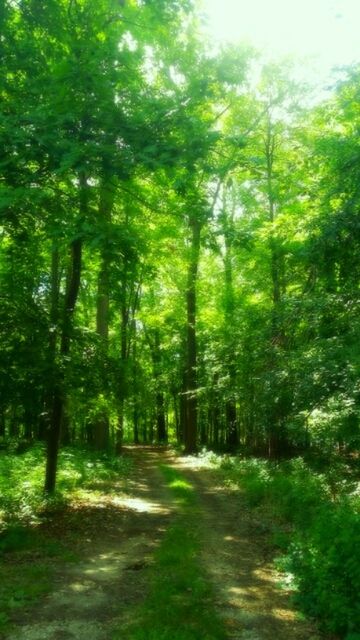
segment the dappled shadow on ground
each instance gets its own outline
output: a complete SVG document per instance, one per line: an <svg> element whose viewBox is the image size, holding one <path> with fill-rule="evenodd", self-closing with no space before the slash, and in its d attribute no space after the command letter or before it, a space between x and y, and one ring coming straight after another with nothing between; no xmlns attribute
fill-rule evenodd
<svg viewBox="0 0 360 640"><path fill-rule="evenodd" d="M216 473L206 468L201 468L196 460L181 457L176 463L193 485L199 496L204 529L203 562L215 588L217 609L224 622L229 637L233 640L314 640L321 637L311 624L301 620L292 603L289 591L280 588L281 574L275 570L271 561L271 551L268 539L248 508L241 492L217 486Z"/></svg>
<svg viewBox="0 0 360 640"><path fill-rule="evenodd" d="M128 612L134 604L144 599L148 587L144 570L153 560L153 554L160 541L172 515L173 505L158 468L159 459L167 459L167 452L162 453L157 450L128 448L124 453L135 460L135 468L126 484L126 490L114 491L114 486L103 494L98 490L88 498L81 496L61 511L55 512L41 527L43 534L75 553L75 561L61 564L54 559L55 573L52 589L35 608L18 610L13 631L6 637L10 640L58 640L62 638L77 640L108 640L111 636L113 627L126 626Z"/></svg>
<svg viewBox="0 0 360 640"><path fill-rule="evenodd" d="M134 605L144 600L149 587L145 568L153 562L153 555L176 510L158 467L159 463L175 465L193 486L199 500L199 531L203 544L202 559L206 572L214 587L215 605L226 629L225 640L314 640L320 637L309 624L298 620L290 600L289 593L278 588L279 575L272 566L270 548L266 541L266 532L247 507L241 493L218 487L215 473L207 468L202 468L196 458L175 458L167 448L141 447L124 447L124 454L133 459L135 468L124 487L107 489L105 493L95 492L90 502L78 497L69 508L55 514L43 526L43 533L75 553L76 561L56 565L53 587L34 610L30 609L18 612L15 628L6 638L10 640L109 640L112 636L112 628L126 629Z"/></svg>
<svg viewBox="0 0 360 640"><path fill-rule="evenodd" d="M126 481L125 486L107 481L94 482L86 488L92 489L92 493L73 499L70 504L61 510L55 511L41 526L42 531L61 541L65 541L70 537L72 542L78 548L88 542L103 542L104 538L114 537L118 540L146 530L156 531L156 524L150 516L169 515L171 511L171 500L161 475L157 468L160 459L165 461L170 459L171 455L168 450L152 447L126 447L123 454L134 459L134 471Z"/></svg>

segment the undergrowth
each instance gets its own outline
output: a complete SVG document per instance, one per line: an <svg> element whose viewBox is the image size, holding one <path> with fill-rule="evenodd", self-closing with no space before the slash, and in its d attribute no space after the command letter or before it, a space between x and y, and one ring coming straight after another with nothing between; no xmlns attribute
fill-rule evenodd
<svg viewBox="0 0 360 640"><path fill-rule="evenodd" d="M15 524L33 524L39 521L43 513L64 505L79 492L104 491L106 482L111 486L111 482L118 480L124 481L129 473L130 463L127 459L76 448L65 448L60 452L58 465L57 488L55 495L51 497L46 497L43 492L45 468L45 455L44 446L36 445L23 453L17 454L10 452L0 452L0 530Z"/></svg>
<svg viewBox="0 0 360 640"><path fill-rule="evenodd" d="M198 521L199 512L193 488L178 471L166 466L161 466L162 472L178 506L178 514L173 525L169 527L155 556L155 565L149 569L149 592L145 601L133 614L134 621L127 630L121 629L117 637L123 640L201 640L225 640L226 634L214 611L212 588L207 580L198 558L201 544Z"/></svg>
<svg viewBox="0 0 360 640"><path fill-rule="evenodd" d="M45 464L43 447L37 445L22 453L10 451L0 453L0 638L4 637L11 623L21 609L31 606L42 596L51 590L55 567L60 563L77 560L75 555L65 546L43 534L39 525L42 520L75 498L80 496L83 500L90 499L93 494L115 489L119 481L123 487L130 468L130 462L120 457L113 457L75 448L67 448L60 452L57 491L53 498L45 498L43 488Z"/></svg>
<svg viewBox="0 0 360 640"><path fill-rule="evenodd" d="M301 458L278 463L257 459L240 459L214 456L210 459L219 469L224 482L243 491L249 505L258 511L260 518L267 520L273 535L273 541L283 553L277 564L291 576L297 604L302 610L319 621L325 631L338 634L348 640L360 640L360 497L354 477L346 474L341 466L333 466L321 472L316 471Z"/></svg>

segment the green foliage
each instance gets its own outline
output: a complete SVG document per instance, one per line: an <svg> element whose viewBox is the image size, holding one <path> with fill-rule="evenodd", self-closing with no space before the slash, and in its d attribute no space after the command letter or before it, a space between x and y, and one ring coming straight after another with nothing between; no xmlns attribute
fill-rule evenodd
<svg viewBox="0 0 360 640"><path fill-rule="evenodd" d="M75 448L66 448L61 451L59 462L59 473L58 490L53 498L45 498L43 493L44 457L44 450L42 446L34 446L24 453L0 452L0 524L2 528L12 523L37 523L43 514L62 506L73 497L76 491L96 491L98 486L102 488L105 481L116 480L125 482L130 471L131 465L127 459ZM16 534L20 544L22 544L22 536Z"/></svg>
<svg viewBox="0 0 360 640"><path fill-rule="evenodd" d="M315 471L301 458L277 464L272 464L263 460L237 460L233 458L220 458L214 462L220 469L225 482L236 486L243 490L250 506L259 508L259 515L271 519L270 525L273 531L273 541L285 554L281 560L281 567L293 574L293 586L297 588L295 601L307 614L318 619L325 630L345 636L357 630L360 624L360 612L358 596L360 585L360 502L355 492L351 498L347 496L356 488L356 480L346 467L334 464L321 473Z"/></svg>
<svg viewBox="0 0 360 640"><path fill-rule="evenodd" d="M312 616L320 619L327 630L344 635L360 629L360 606L358 596L360 585L360 502L349 501L332 508L328 506L321 509L304 537L290 546L290 566L295 575L295 579L299 590L297 597L300 606Z"/></svg>
<svg viewBox="0 0 360 640"><path fill-rule="evenodd" d="M76 560L75 556L62 546L59 541L54 541L39 532L36 527L28 528L18 525L13 525L0 533L0 558L1 570L0 597L1 612L0 619L0 633L6 633L13 618L17 616L20 609L34 605L42 595L43 596L51 590L54 570L54 562L59 561L63 563Z"/></svg>
<svg viewBox="0 0 360 640"><path fill-rule="evenodd" d="M13 2L3 2L0 46L4 71L1 76L0 243L0 445L11 447L0 454L0 517L5 524L36 522L41 513L60 504L75 491L95 490L99 483L127 473L126 462L66 448L59 457L58 492L52 502L42 497L43 451L41 445L18 455L21 442L42 442L62 413L62 441L104 449L125 440L155 441L157 428L179 444L197 429L201 443L223 450L296 459L276 467L252 459L237 466L230 460L223 463L228 481L241 482L252 507L269 503L277 517L301 532L292 547L302 594L306 585L315 596L304 603L323 617L325 610L324 592L332 592L330 629L353 632L349 619L353 602L345 594L344 577L325 531L321 542L327 516L334 535L340 512L348 530L357 536L354 502L344 503L344 494L353 492L351 473L342 466L356 457L360 443L359 254L360 160L359 66L348 70L328 101L307 111L301 106L304 88L296 86L288 64L266 65L259 74L259 86L246 82L254 55L249 49L227 48L213 55L197 30L198 18L192 0ZM181 508L190 508L188 488L180 479L168 477ZM350 543L341 537L342 561L357 588L357 577L348 562ZM309 453L317 457L317 473L296 456ZM70 297L68 291L75 272L80 281ZM79 265L73 262L75 245L80 249ZM186 425L190 404L193 426ZM52 428L56 452L59 434ZM14 532L13 544L23 544Z"/></svg>
<svg viewBox="0 0 360 640"><path fill-rule="evenodd" d="M31 446L23 454L16 451L19 445L15 442L13 447L0 453L0 554L1 570L0 601L2 614L0 618L0 633L8 627L17 610L32 605L44 594L50 591L56 562L65 562L74 561L74 554L64 547L59 541L55 541L42 533L39 525L56 511L63 508L76 497L88 498L95 493L119 489L119 483L124 486L132 465L127 459L74 448L64 448L61 453L59 463L59 481L56 494L50 498L45 498L43 493L44 451L42 446Z"/></svg>
<svg viewBox="0 0 360 640"><path fill-rule="evenodd" d="M31 565L27 564L22 570L21 575L16 571L15 567L10 564L2 563L2 584L0 587L0 601L2 605L2 616L0 619L0 631L5 630L12 615L16 615L16 611L26 606L32 605L39 597L49 592L51 585L51 564L43 562L34 561Z"/></svg>

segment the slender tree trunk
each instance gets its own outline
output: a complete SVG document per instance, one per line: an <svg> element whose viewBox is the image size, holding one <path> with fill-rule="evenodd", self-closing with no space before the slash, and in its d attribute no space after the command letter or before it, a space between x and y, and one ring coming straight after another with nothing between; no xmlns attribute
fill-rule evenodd
<svg viewBox="0 0 360 640"><path fill-rule="evenodd" d="M152 444L154 440L154 424L155 420L154 419L155 417L153 413L151 412L149 412L149 426L148 433L149 443Z"/></svg>
<svg viewBox="0 0 360 640"><path fill-rule="evenodd" d="M187 380L185 363L183 363L182 367L181 382L181 386L179 394L179 433L178 431L179 441L178 439L179 444L184 444L185 438L186 427L187 419L187 402L186 398L187 388ZM183 349L183 353L186 354L186 342L184 342Z"/></svg>
<svg viewBox="0 0 360 640"><path fill-rule="evenodd" d="M270 241L270 261L272 288L272 334L271 339L272 345L271 352L270 371L276 371L279 365L277 351L285 346L285 342L284 329L281 314L282 290L281 274L284 268L278 246L273 227L275 221L276 211L273 180L274 180L273 167L274 160L275 142L274 137L271 131L271 124L269 121L266 144L267 182L269 220L272 226ZM270 410L268 418L268 454L269 458L274 458L281 454L287 446L285 434L283 431L283 424L284 412L283 401L284 389L273 389L271 394L270 403Z"/></svg>
<svg viewBox="0 0 360 640"><path fill-rule="evenodd" d="M145 411L143 415L142 422L143 420L142 431L142 439L144 444L148 443L147 442L148 437L147 424L147 411Z"/></svg>
<svg viewBox="0 0 360 640"><path fill-rule="evenodd" d="M196 325L196 289L200 251L201 223L193 215L189 220L189 224L191 232L190 256L188 266L188 274L186 298L187 316L187 342L186 397L186 417L184 438L185 450L185 454L191 454L197 451L198 408L197 403L197 348Z"/></svg>
<svg viewBox="0 0 360 640"><path fill-rule="evenodd" d="M5 414L4 410L1 409L0 412L0 438L5 438L6 432L6 427Z"/></svg>
<svg viewBox="0 0 360 640"><path fill-rule="evenodd" d="M180 441L180 428L179 407L179 399L178 394L174 390L172 396L173 401L174 419L175 429L176 441L179 445Z"/></svg>
<svg viewBox="0 0 360 640"><path fill-rule="evenodd" d="M228 396L225 402L225 428L226 446L231 452L237 447L239 439L237 420L237 415L235 395L236 383L236 364L234 360L235 344L233 332L234 321L235 301L233 281L233 250L234 222L236 202L233 191L233 183L230 177L223 188L222 210L219 217L222 227L225 248L223 256L224 268L224 327L223 331L224 335L226 365L229 381ZM230 193L230 204L228 197Z"/></svg>
<svg viewBox="0 0 360 640"><path fill-rule="evenodd" d="M56 367L55 363L58 335L60 280L60 254L57 245L53 242L51 255L50 306L50 322L48 342L48 360L47 378L44 383L44 389L43 402L44 412L39 422L38 438L41 440L46 440L50 429L53 403L53 396L56 373Z"/></svg>
<svg viewBox="0 0 360 640"><path fill-rule="evenodd" d="M101 264L98 279L96 321L96 329L100 338L104 358L106 358L108 349L109 317L109 289L110 261L109 240L107 236L101 251ZM111 217L116 191L116 182L114 176L104 178L100 192L99 213L99 217L104 225L109 225L111 221ZM109 445L109 434L110 430L109 419L109 414L107 408L102 407L95 419L94 424L94 442L96 449L103 450L107 449Z"/></svg>
<svg viewBox="0 0 360 640"><path fill-rule="evenodd" d="M225 405L226 435L228 449L232 451L238 446L239 436L238 437L237 419L236 402L234 397L236 384L236 365L234 361L234 339L232 331L234 324L234 315L235 305L233 281L232 253L233 235L233 228L234 210L229 216L226 210L226 200L224 203L224 231L225 249L224 264L225 286L225 334L228 362L229 389L230 395L227 399Z"/></svg>
<svg viewBox="0 0 360 640"><path fill-rule="evenodd" d="M24 431L23 435L26 440L30 440L32 439L34 424L34 416L32 410L28 407L26 407L24 413Z"/></svg>
<svg viewBox="0 0 360 640"><path fill-rule="evenodd" d="M139 370L137 359L137 329L135 317L133 317L132 322L132 370L133 386L132 384L133 392L133 439L135 444L139 444L139 417L140 413L139 408L140 408L139 397L139 387L138 376Z"/></svg>
<svg viewBox="0 0 360 640"><path fill-rule="evenodd" d="M153 340L148 333L148 342L151 352L153 367L153 372L155 387L156 420L156 436L157 442L162 443L166 442L167 438L166 429L165 404L164 393L161 380L161 355L160 332L158 328L156 328L153 333Z"/></svg>
<svg viewBox="0 0 360 640"><path fill-rule="evenodd" d="M70 267L67 280L63 313L61 332L60 354L63 368L65 365L66 359L70 352L73 318L74 313L79 291L81 275L82 257L82 241L81 237L77 237L72 242L70 248ZM61 423L64 409L65 377L64 368L56 378L53 393L53 399L51 421L48 435L46 469L45 480L45 492L50 494L54 492L56 483L57 464L61 429ZM80 175L80 195L79 222L83 220L87 211L87 202L88 198L87 187L87 181L84 175Z"/></svg>
<svg viewBox="0 0 360 640"><path fill-rule="evenodd" d="M134 444L139 444L139 412L138 408L137 403L135 403L133 413L133 430Z"/></svg>
<svg viewBox="0 0 360 640"><path fill-rule="evenodd" d="M162 391L159 391L156 395L156 403L157 425L157 442L161 443L165 443L167 441L166 426L165 410L164 403L164 395Z"/></svg>
<svg viewBox="0 0 360 640"><path fill-rule="evenodd" d="M203 411L201 416L200 419L200 444L203 446L207 445L209 437L209 425L207 419L206 421L207 411Z"/></svg>
<svg viewBox="0 0 360 640"><path fill-rule="evenodd" d="M121 453L124 431L124 421L125 399L125 390L127 373L126 369L127 365L127 336L128 328L129 312L126 297L127 283L126 263L124 266L124 272L122 280L121 318L120 335L121 344L120 347L120 357L122 369L122 387L120 390L118 418L118 422L116 436L116 451L119 455L120 451Z"/></svg>

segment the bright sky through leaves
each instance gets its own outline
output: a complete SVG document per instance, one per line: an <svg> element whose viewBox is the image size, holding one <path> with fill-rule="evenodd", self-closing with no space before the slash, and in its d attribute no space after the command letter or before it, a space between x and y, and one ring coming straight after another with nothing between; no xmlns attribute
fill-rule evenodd
<svg viewBox="0 0 360 640"><path fill-rule="evenodd" d="M265 48L270 58L292 54L302 57L317 57L316 69L324 79L332 67L360 61L360 0L203 0L203 7L209 18L209 30L216 39L222 41L246 41L261 49Z"/></svg>

